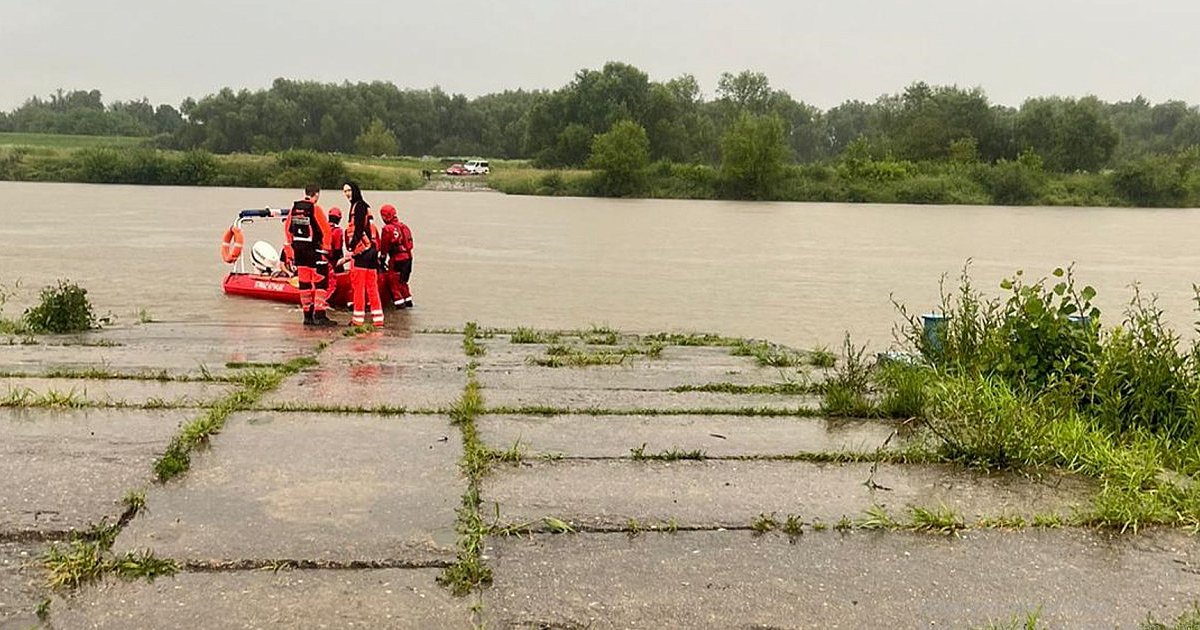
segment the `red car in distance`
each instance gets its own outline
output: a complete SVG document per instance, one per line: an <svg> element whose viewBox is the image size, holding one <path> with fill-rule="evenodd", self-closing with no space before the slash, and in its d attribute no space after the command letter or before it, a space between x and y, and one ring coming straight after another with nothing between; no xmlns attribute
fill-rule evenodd
<svg viewBox="0 0 1200 630"><path fill-rule="evenodd" d="M447 168L444 172L448 175L465 175L470 174L465 168L462 164L458 164L456 163Z"/></svg>

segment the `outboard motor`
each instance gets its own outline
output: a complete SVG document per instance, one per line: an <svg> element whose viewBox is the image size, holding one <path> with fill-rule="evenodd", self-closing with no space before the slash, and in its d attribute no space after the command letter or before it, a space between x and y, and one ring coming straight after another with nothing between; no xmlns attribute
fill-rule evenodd
<svg viewBox="0 0 1200 630"><path fill-rule="evenodd" d="M266 274L270 274L278 270L279 262L279 255L272 245L264 241L256 241L251 250L251 254L252 264L259 273Z"/></svg>

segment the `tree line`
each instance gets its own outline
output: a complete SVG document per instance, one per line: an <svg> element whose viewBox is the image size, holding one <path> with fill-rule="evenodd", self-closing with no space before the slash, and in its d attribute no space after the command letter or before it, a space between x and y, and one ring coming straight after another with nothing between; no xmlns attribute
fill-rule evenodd
<svg viewBox="0 0 1200 630"><path fill-rule="evenodd" d="M335 84L277 79L269 89L235 91L228 88L196 100L189 97L177 108L144 100L104 104L99 90L59 92L46 98L34 97L11 112L0 113L0 131L149 136L162 148L202 149L215 153L265 153L293 149L368 155L476 155L497 158L528 158L545 167L576 167L588 164L595 138L627 120L645 131L649 161L718 165L730 130L747 124L742 118L768 119L782 131L784 160L802 164L843 158L850 149L878 158L918 161L972 158L988 163L1016 159L1026 150L1038 154L1049 172L1095 171L1143 156L1173 154L1200 143L1200 110L1178 100L1154 104L1141 97L1111 104L1095 98L1036 97L1016 107L993 104L981 89L914 83L899 93L885 95L872 102L848 101L824 112L771 85L765 74L750 71L720 76L713 99L705 98L695 77L690 74L659 83L634 66L611 61L598 70L584 69L559 90L502 92L472 98L433 89L403 89L385 82Z"/></svg>

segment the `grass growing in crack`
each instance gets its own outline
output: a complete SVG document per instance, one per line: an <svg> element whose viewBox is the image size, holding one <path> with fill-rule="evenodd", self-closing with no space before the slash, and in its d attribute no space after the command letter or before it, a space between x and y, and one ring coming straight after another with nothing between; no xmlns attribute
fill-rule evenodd
<svg viewBox="0 0 1200 630"><path fill-rule="evenodd" d="M544 357L530 357L529 362L537 366L557 368L564 367L582 367L606 365L620 365L633 354L615 350L592 351L565 344L554 344L548 348Z"/></svg>
<svg viewBox="0 0 1200 630"><path fill-rule="evenodd" d="M854 523L847 515L843 515L833 527L836 531L843 532L848 532L853 529Z"/></svg>
<svg viewBox="0 0 1200 630"><path fill-rule="evenodd" d="M146 494L145 490L137 489L139 490L131 490L127 491L122 500L122 504L126 507L126 512L130 517L135 516L145 508L146 500Z"/></svg>
<svg viewBox="0 0 1200 630"><path fill-rule="evenodd" d="M561 333L555 332L540 331L531 328L519 327L509 335L511 343L516 344L550 344L557 343L561 337Z"/></svg>
<svg viewBox="0 0 1200 630"><path fill-rule="evenodd" d="M484 402L475 373L476 363L472 360L467 367L467 383L459 400L449 411L452 423L460 428L464 452L460 466L468 482L457 513L458 519L456 529L458 536L456 560L439 575L438 582L447 587L457 596L465 596L477 588L492 583L492 571L483 561L482 555L485 536L491 529L484 521L481 514L480 486L483 477L488 471L493 455L478 436L476 418L483 412ZM465 326L463 347L468 357L479 356L472 353L475 339L478 334L478 326L473 321Z"/></svg>
<svg viewBox="0 0 1200 630"><path fill-rule="evenodd" d="M804 355L791 349L764 341L742 341L733 347L731 355L753 357L758 365L762 367L796 367L806 364Z"/></svg>
<svg viewBox="0 0 1200 630"><path fill-rule="evenodd" d="M804 523L798 515L788 514L782 527L781 531L791 537L796 537L803 534L803 527Z"/></svg>
<svg viewBox="0 0 1200 630"><path fill-rule="evenodd" d="M93 582L110 572L125 579L150 578L177 573L179 567L173 560L156 558L149 550L136 553L130 552L120 556L112 556L110 549L121 526L102 522L85 534L75 536L63 547L53 543L42 556L42 563L48 572L47 583L52 589L72 589Z"/></svg>
<svg viewBox="0 0 1200 630"><path fill-rule="evenodd" d="M562 534L575 533L576 529L569 523L560 519L553 517L544 517L543 522L547 529L550 533Z"/></svg>
<svg viewBox="0 0 1200 630"><path fill-rule="evenodd" d="M916 531L949 535L954 534L961 530L966 528L963 518L947 506L943 505L934 509L915 507L910 508L909 513L912 523L911 528Z"/></svg>
<svg viewBox="0 0 1200 630"><path fill-rule="evenodd" d="M619 332L607 326L602 326L593 324L590 329L579 331L578 336L585 344L592 345L617 345L619 341Z"/></svg>
<svg viewBox="0 0 1200 630"><path fill-rule="evenodd" d="M825 347L821 347L809 351L808 358L808 363L816 368L829 369L835 367L837 360L836 354Z"/></svg>
<svg viewBox="0 0 1200 630"><path fill-rule="evenodd" d="M863 518L859 520L853 525L861 529L870 530L898 529L900 525L887 511L884 507L876 504L868 508L865 512Z"/></svg>
<svg viewBox="0 0 1200 630"><path fill-rule="evenodd" d="M483 356L486 352L486 347L482 346L477 341L480 337L479 325L475 322L468 322L464 328L463 343L463 347L465 354L469 357L476 357Z"/></svg>
<svg viewBox="0 0 1200 630"><path fill-rule="evenodd" d="M1066 523L1065 519L1060 515L1051 513L1045 514L1034 514L1032 521L1032 526L1039 528L1044 528L1055 529L1063 527Z"/></svg>
<svg viewBox="0 0 1200 630"><path fill-rule="evenodd" d="M35 615L39 621L45 622L48 618L50 614L50 609L52 601L50 598L45 598L39 603L35 609Z"/></svg>
<svg viewBox="0 0 1200 630"><path fill-rule="evenodd" d="M727 337L712 333L675 333L661 332L642 336L641 339L646 342L656 342L674 346L696 347L715 346L737 346L748 342L741 339Z"/></svg>
<svg viewBox="0 0 1200 630"><path fill-rule="evenodd" d="M667 461L690 460L703 460L707 458L706 452L700 449L688 450L681 450L676 447L656 453L646 453L646 442L640 446L630 449L631 459L638 461Z"/></svg>
<svg viewBox="0 0 1200 630"><path fill-rule="evenodd" d="M188 470L190 466L190 455L194 448L207 440L222 429L229 416L236 412L251 409L263 395L276 388L284 378L316 363L314 357L300 357L287 362L276 368L268 369L251 369L233 376L230 380L242 386L238 389L212 404L203 414L184 425L168 446L162 457L155 462L154 470L159 482L165 482Z"/></svg>
<svg viewBox="0 0 1200 630"><path fill-rule="evenodd" d="M533 405L529 406L504 406L489 408L485 413L492 415L521 415L552 416L556 415L653 416L699 415L714 416L769 417L818 417L822 412L818 409L802 407L784 408L762 407L671 409L651 408L621 409L608 409L597 407L578 408Z"/></svg>
<svg viewBox="0 0 1200 630"><path fill-rule="evenodd" d="M1040 622L1041 612L1041 607L1021 615L1015 615L1007 621L991 621L981 630L1039 630L1044 627Z"/></svg>
<svg viewBox="0 0 1200 630"><path fill-rule="evenodd" d="M1190 608L1182 613L1169 625L1166 623L1156 621L1152 615L1148 614L1146 619L1140 624L1140 630L1200 630L1200 604L1193 603Z"/></svg>
<svg viewBox="0 0 1200 630"><path fill-rule="evenodd" d="M758 534L764 534L779 528L779 524L773 514L762 513L751 522L751 529Z"/></svg>
<svg viewBox="0 0 1200 630"><path fill-rule="evenodd" d="M992 529L1008 529L1017 530L1024 529L1028 524L1025 518L1020 515L1003 515L995 517L987 517L980 519L977 523L978 527Z"/></svg>
<svg viewBox="0 0 1200 630"><path fill-rule="evenodd" d="M514 442L512 446L503 451L489 451L489 458L494 461L512 464L520 464L524 458L524 448L519 439Z"/></svg>
<svg viewBox="0 0 1200 630"><path fill-rule="evenodd" d="M791 382L764 384L754 384L748 385L723 382L700 385L684 385L673 387L669 390L676 393L693 392L698 392L732 394L791 395L803 395L819 393L823 390L823 386L809 383Z"/></svg>
<svg viewBox="0 0 1200 630"><path fill-rule="evenodd" d="M65 392L50 390L40 394L29 388L17 388L9 390L8 394L0 400L0 407L42 408L59 409L82 408L91 405L83 396L76 394L75 389Z"/></svg>

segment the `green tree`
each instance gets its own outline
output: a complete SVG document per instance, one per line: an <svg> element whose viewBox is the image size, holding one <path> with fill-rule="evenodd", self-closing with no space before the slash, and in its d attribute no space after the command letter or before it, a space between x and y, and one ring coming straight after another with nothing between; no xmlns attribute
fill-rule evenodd
<svg viewBox="0 0 1200 630"><path fill-rule="evenodd" d="M720 177L727 194L735 198L762 199L772 198L783 176L788 154L783 121L776 116L755 116L744 112L723 135L721 140L722 160L720 170Z"/></svg>
<svg viewBox="0 0 1200 630"><path fill-rule="evenodd" d="M1114 125L1105 116L1096 98L1076 99L1052 98L1029 99L1022 106L1016 118L1018 142L1025 148L1031 148L1044 157L1049 171L1068 172L1079 170L1093 171L1099 169L1110 159L1119 141L1119 135Z"/></svg>
<svg viewBox="0 0 1200 630"><path fill-rule="evenodd" d="M398 147L396 136L384 124L380 119L376 118L370 124L355 140L355 148L358 153L364 155L394 155Z"/></svg>
<svg viewBox="0 0 1200 630"><path fill-rule="evenodd" d="M595 137L588 166L599 171L598 178L602 194L609 196L627 196L636 194L644 190L646 169L649 164L650 146L646 131L641 125L629 120L625 120L615 123L609 131Z"/></svg>

